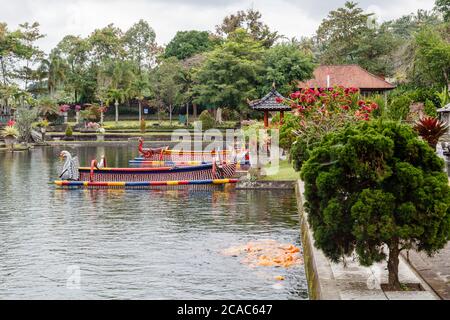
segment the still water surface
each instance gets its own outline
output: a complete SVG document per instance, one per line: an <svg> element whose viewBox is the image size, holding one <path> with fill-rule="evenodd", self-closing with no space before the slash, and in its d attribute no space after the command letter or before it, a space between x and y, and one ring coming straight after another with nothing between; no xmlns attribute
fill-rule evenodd
<svg viewBox="0 0 450 320"><path fill-rule="evenodd" d="M240 191L221 188L198 190L191 189L168 190L58 190L51 184L59 172L60 163L57 157L62 147L35 148L31 152L0 153L0 299L264 299L308 299L307 286L303 265L287 269L260 267L253 269L241 264L239 258L222 256L220 251L234 245L241 245L253 240L268 239L300 245L299 225L294 195L290 192ZM78 147L67 149L79 156L81 165L105 153L109 166L127 166L128 159L137 156L135 146L99 147ZM285 276L285 281L275 281L274 276Z"/></svg>

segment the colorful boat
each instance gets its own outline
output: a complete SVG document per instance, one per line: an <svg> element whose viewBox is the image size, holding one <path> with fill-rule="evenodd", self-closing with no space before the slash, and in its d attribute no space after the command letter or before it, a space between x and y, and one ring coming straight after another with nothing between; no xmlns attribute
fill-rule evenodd
<svg viewBox="0 0 450 320"><path fill-rule="evenodd" d="M210 164L213 162L201 161L163 161L147 160L143 158L139 157L138 157L133 160L129 160L129 164L135 166L144 166L155 167L188 166L196 166L201 165ZM237 162L237 167L250 166L250 161L246 160L242 160ZM232 162L230 161L227 161L222 163L225 164Z"/></svg>
<svg viewBox="0 0 450 320"><path fill-rule="evenodd" d="M213 185L220 185L237 183L239 179L215 179L213 180L197 180L165 181L131 182L101 182L79 181L55 181L55 184L61 187L90 188L123 188L144 189L154 187L169 186L167 187L180 186L190 186Z"/></svg>
<svg viewBox="0 0 450 320"><path fill-rule="evenodd" d="M213 163L194 166L178 167L174 166L162 167L138 168L119 168L99 167L96 160L91 161L91 167L77 167L78 160L70 155L67 151L63 151L61 155L65 160L64 169L60 177L64 180L55 181L56 185L63 187L143 187L162 186L185 185L200 185L209 184L214 185L232 183L236 183L237 179L233 179L236 169L236 163L218 165ZM106 164L106 160L104 158L101 163Z"/></svg>
<svg viewBox="0 0 450 320"><path fill-rule="evenodd" d="M248 150L234 150L236 151L224 150L198 151L174 150L170 150L168 146L157 148L143 148L144 139L139 138L139 143L138 150L140 155L141 156L129 161L130 164L167 165L198 165L211 163L215 161L225 164L235 162L240 158L243 160L238 160L240 165L249 164L249 155Z"/></svg>

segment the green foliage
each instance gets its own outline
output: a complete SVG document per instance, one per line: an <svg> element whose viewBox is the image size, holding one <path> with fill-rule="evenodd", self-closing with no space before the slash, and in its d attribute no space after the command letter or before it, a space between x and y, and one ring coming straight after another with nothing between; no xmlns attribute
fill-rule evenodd
<svg viewBox="0 0 450 320"><path fill-rule="evenodd" d="M438 116L436 107L432 101L427 99L425 102L424 107L425 108L424 110L426 114L427 115L431 117L436 117Z"/></svg>
<svg viewBox="0 0 450 320"><path fill-rule="evenodd" d="M50 97L43 97L39 99L38 98L37 105L39 109L39 114L43 116L45 118L51 117L57 115L59 111L59 107L56 101Z"/></svg>
<svg viewBox="0 0 450 320"><path fill-rule="evenodd" d="M12 137L16 139L18 138L20 133L19 133L18 129L14 126L5 126L0 133L1 136L6 138L7 137Z"/></svg>
<svg viewBox="0 0 450 320"><path fill-rule="evenodd" d="M300 126L300 117L296 116L291 113L285 113L283 121L283 125L280 128L279 139L280 139L279 143L280 147L288 151L290 150L297 138L296 130L298 130ZM272 119L273 121L278 119Z"/></svg>
<svg viewBox="0 0 450 320"><path fill-rule="evenodd" d="M153 92L155 99L155 104L161 113L164 109L168 111L172 120L172 113L177 105L183 102L184 97L181 92L183 85L182 81L183 73L182 66L176 57L171 57L167 59L164 59L154 71L152 75L154 83Z"/></svg>
<svg viewBox="0 0 450 320"><path fill-rule="evenodd" d="M37 125L38 127L45 128L49 127L50 124L48 120L44 119L40 121Z"/></svg>
<svg viewBox="0 0 450 320"><path fill-rule="evenodd" d="M214 128L215 124L215 120L208 110L204 110L200 115L199 117L199 121L201 121L203 130L208 130Z"/></svg>
<svg viewBox="0 0 450 320"><path fill-rule="evenodd" d="M123 40L127 49L127 53L134 63L137 68L137 74L141 77L143 70L150 68L153 62L156 51L156 45L155 40L156 36L155 32L148 22L141 19L136 23L128 30L126 32L123 37Z"/></svg>
<svg viewBox="0 0 450 320"><path fill-rule="evenodd" d="M285 122L281 128L281 132L284 132L282 138L280 132L280 138L285 140L284 145L293 141L291 151L291 156L293 160L295 169L299 170L304 162L309 158L310 151L327 134L343 128L349 123L370 119L380 106L370 100L361 100L359 90L355 88L348 88L337 87L330 89L305 89L292 93L284 103L289 105L293 110L298 120L291 119ZM294 132L291 127L295 128Z"/></svg>
<svg viewBox="0 0 450 320"><path fill-rule="evenodd" d="M223 109L222 113L222 117L224 121L235 121L239 120L240 116L238 112L237 111L227 107Z"/></svg>
<svg viewBox="0 0 450 320"><path fill-rule="evenodd" d="M316 36L320 51L320 62L323 64L357 64L374 73L387 75L393 72L392 60L390 56L397 47L398 43L393 35L386 26L377 26L376 21L372 20L372 26L370 26L370 21L372 14L366 14L362 8L358 7L358 4L353 2L346 2L344 6L330 12L327 18L323 20L317 31Z"/></svg>
<svg viewBox="0 0 450 320"><path fill-rule="evenodd" d="M436 8L443 16L445 21L448 22L450 21L450 0L436 0Z"/></svg>
<svg viewBox="0 0 450 320"><path fill-rule="evenodd" d="M33 125L33 123L37 120L39 112L38 108L19 107L16 112L16 122L15 126L16 126L19 132L19 140L26 142L31 142L31 132Z"/></svg>
<svg viewBox="0 0 450 320"><path fill-rule="evenodd" d="M371 100L374 102L378 105L378 109L374 110L372 114L374 118L381 118L386 116L386 109L387 111L386 105L386 101L384 96L379 94L371 96Z"/></svg>
<svg viewBox="0 0 450 320"><path fill-rule="evenodd" d="M387 112L388 118L394 120L405 120L408 116L410 111L410 107L413 102L413 101L409 96L405 95L401 95L392 99L391 103L389 105Z"/></svg>
<svg viewBox="0 0 450 320"><path fill-rule="evenodd" d="M407 41L411 40L414 36L424 25L433 26L440 24L441 22L439 18L434 11L429 11L420 9L416 12L405 15L393 20L385 22L383 25L389 29L393 34L394 36Z"/></svg>
<svg viewBox="0 0 450 320"><path fill-rule="evenodd" d="M266 94L271 88L273 82L276 86L277 90L283 95L286 95L297 88L297 81L307 80L311 78L315 67L312 55L303 53L295 44L284 43L284 44L275 45L264 53L263 62L265 67L265 71L263 81L264 86L262 86L261 95Z"/></svg>
<svg viewBox="0 0 450 320"><path fill-rule="evenodd" d="M373 123L360 123L340 131L329 134L312 153L308 161L303 165L301 176L305 183L306 207L309 213L309 222L313 230L316 246L324 251L325 255L333 261L340 261L342 257L351 255L355 251L361 264L368 266L386 258L383 248L386 244L391 252L392 261L388 265L390 275L397 273L399 250L413 247L417 250L432 254L445 246L450 238L450 192L447 175L442 171L444 163L426 143L417 137L416 133L408 126L393 122L384 122L378 121ZM392 276L391 285L395 287L399 285Z"/></svg>
<svg viewBox="0 0 450 320"><path fill-rule="evenodd" d="M445 107L449 102L450 104L450 94L447 88L445 86L440 93L439 91L437 94L437 95L439 98L439 106L441 107Z"/></svg>
<svg viewBox="0 0 450 320"><path fill-rule="evenodd" d="M245 115L250 111L247 103L247 99L254 99L258 97L257 90L264 68L262 62L263 49L260 43L252 39L249 34L242 29L238 29L237 31L229 35L226 41L212 51L206 54L207 58L205 62L198 70L195 75L195 84L192 89L196 96L194 103L202 104L206 106L229 107L239 111Z"/></svg>
<svg viewBox="0 0 450 320"><path fill-rule="evenodd" d="M100 121L101 115L100 107L97 105L93 105L80 112L80 116L83 120L92 122L96 122Z"/></svg>
<svg viewBox="0 0 450 320"><path fill-rule="evenodd" d="M17 81L23 81L27 86L32 79L33 81L35 75L33 71L29 66L34 61L39 59L44 53L34 44L37 40L43 37L39 30L39 23L35 22L31 24L27 23L19 24L19 29L12 31L8 30L6 23L0 23L0 49L1 65L0 72L2 83L5 85Z"/></svg>
<svg viewBox="0 0 450 320"><path fill-rule="evenodd" d="M296 171L300 171L304 163L309 159L311 151L318 145L320 141L315 140L311 139L304 139L301 137L297 137L293 143L290 149L290 153L292 160L293 166Z"/></svg>
<svg viewBox="0 0 450 320"><path fill-rule="evenodd" d="M168 44L165 49L164 57L167 58L171 57L175 57L181 60L192 57L193 55L207 51L209 51L213 46L213 42L210 37L209 32L203 31L191 30L193 31L178 31L175 36Z"/></svg>
<svg viewBox="0 0 450 320"><path fill-rule="evenodd" d="M433 29L429 27L425 27L417 34L415 39L417 48L415 63L416 67L415 68L417 74L424 80L425 84L443 86L447 87L450 83L450 43L437 29Z"/></svg>
<svg viewBox="0 0 450 320"><path fill-rule="evenodd" d="M72 137L73 135L73 131L71 126L69 125L68 124L65 132L65 136L68 137Z"/></svg>
<svg viewBox="0 0 450 320"><path fill-rule="evenodd" d="M239 11L234 14L229 15L224 18L222 24L216 26L216 30L219 35L229 36L231 34L235 32L239 29L243 29L256 41L260 42L264 47L269 48L281 37L276 31L272 32L268 26L261 21L262 16L260 12L254 9L250 9L245 12L243 11Z"/></svg>

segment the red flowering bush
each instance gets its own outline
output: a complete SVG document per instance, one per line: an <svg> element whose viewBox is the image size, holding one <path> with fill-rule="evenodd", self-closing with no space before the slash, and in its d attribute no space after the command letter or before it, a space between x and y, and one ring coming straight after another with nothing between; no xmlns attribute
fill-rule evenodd
<svg viewBox="0 0 450 320"><path fill-rule="evenodd" d="M6 125L11 127L15 125L16 123L16 121L12 120L10 120L6 123L8 124Z"/></svg>
<svg viewBox="0 0 450 320"><path fill-rule="evenodd" d="M305 119L316 118L318 115L320 118L327 117L336 118L336 116L342 117L347 120L351 118L358 120L369 120L372 112L378 108L377 104L369 100L361 100L358 88L352 88L336 87L334 88L304 89L290 94L290 99L277 99L277 102L290 105L297 115Z"/></svg>
<svg viewBox="0 0 450 320"><path fill-rule="evenodd" d="M75 111L78 112L81 110L81 106L80 105L76 105L75 107Z"/></svg>
<svg viewBox="0 0 450 320"><path fill-rule="evenodd" d="M371 119L372 112L378 109L378 105L371 100L363 99L360 94L359 89L355 88L333 87L335 88L303 89L293 93L286 99L277 99L277 103L283 103L288 105L292 108L293 112L299 119L299 121L284 124L284 126L292 126L287 130L283 128L280 130L291 132L296 138L291 150L292 157L295 161L296 169L300 169L301 165L308 157L309 152L327 133L332 132L344 127L346 124L362 120L367 121ZM291 125L296 123L295 128Z"/></svg>

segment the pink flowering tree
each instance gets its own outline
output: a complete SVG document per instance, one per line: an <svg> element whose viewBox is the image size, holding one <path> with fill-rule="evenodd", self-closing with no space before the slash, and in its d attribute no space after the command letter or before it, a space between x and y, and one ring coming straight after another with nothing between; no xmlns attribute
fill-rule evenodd
<svg viewBox="0 0 450 320"><path fill-rule="evenodd" d="M278 99L277 102L287 104L292 108L293 114L297 119L294 121L288 121L280 128L280 139L284 139L287 141L295 140L291 149L291 153L296 169L300 169L303 162L307 160L309 152L326 134L340 129L350 123L360 121L366 121L370 120L373 112L378 109L378 105L370 100L361 98L360 91L356 88L333 87L335 88L302 89L293 93L286 100Z"/></svg>

